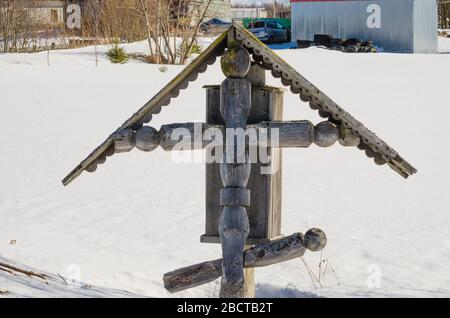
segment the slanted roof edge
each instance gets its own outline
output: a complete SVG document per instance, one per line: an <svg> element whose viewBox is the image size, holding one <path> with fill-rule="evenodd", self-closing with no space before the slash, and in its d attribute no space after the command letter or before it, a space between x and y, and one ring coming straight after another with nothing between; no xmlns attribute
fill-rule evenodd
<svg viewBox="0 0 450 318"><path fill-rule="evenodd" d="M198 73L204 72L208 65L213 64L217 56L221 55L227 40L228 29L216 38L212 44L193 61L187 66L165 86L151 99L127 120L116 130L101 144L93 151L76 167L62 180L63 185L66 186L79 176L86 169L91 166L95 171L96 160L100 159L98 163L102 163L106 158L114 153L113 146L114 134L123 129L135 127L151 120L151 115L160 112L160 108L169 104L171 98L178 96L179 90L187 87L189 83L197 78Z"/></svg>

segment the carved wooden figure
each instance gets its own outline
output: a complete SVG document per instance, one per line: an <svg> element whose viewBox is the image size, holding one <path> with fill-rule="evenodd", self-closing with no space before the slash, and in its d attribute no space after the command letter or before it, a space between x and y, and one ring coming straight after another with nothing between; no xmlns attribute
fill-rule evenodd
<svg viewBox="0 0 450 318"><path fill-rule="evenodd" d="M246 207L250 206L250 192L246 187L250 175L251 167L245 145L241 147L242 139L226 140L223 158L220 167L220 173L224 188L220 193L220 203L223 207L219 223L219 230L222 248L223 262L223 272L220 296L228 298L235 297L241 298L245 296L244 287L243 253L250 227ZM227 130L245 129L251 106L251 83L244 78L247 74L251 66L250 55L242 46L231 47L224 53L221 63L222 69L227 78L223 82L220 89L220 110Z"/></svg>
<svg viewBox="0 0 450 318"><path fill-rule="evenodd" d="M299 233L284 237L281 231L281 162L282 148L330 147L335 144L360 149L377 165L386 165L406 179L418 171L386 143L300 74L241 26L234 24L222 34L201 54L121 126L115 131L64 178L63 184L68 185L84 171L93 172L111 156L117 153L128 152L135 148L149 153L160 147L167 152L178 148L206 149L209 159L223 150L219 161L206 163L206 210L205 231L200 240L206 243L221 243L223 258L185 267L165 274L163 280L168 291L174 292L197 286L221 278L220 297L255 297L254 271L256 267L273 265L303 255L306 250L314 252L322 250L328 242L325 233L318 229L311 229L303 235ZM220 85L206 86L207 104L205 123L176 123L163 125L159 130L147 125L175 97L220 57L223 74L227 77ZM266 71L276 78L294 94L325 120L316 124L304 120L282 121L283 101L283 89L265 86ZM270 160L263 162L258 151L265 152ZM221 137L215 138L209 133L212 128ZM257 162L253 159L254 150L258 150Z"/></svg>

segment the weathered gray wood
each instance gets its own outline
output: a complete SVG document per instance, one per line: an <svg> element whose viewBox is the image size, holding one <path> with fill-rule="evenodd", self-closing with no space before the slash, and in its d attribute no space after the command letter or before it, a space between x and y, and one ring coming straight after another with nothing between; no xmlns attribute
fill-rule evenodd
<svg viewBox="0 0 450 318"><path fill-rule="evenodd" d="M247 269L268 266L303 256L306 250L319 251L323 249L326 245L327 240L325 235L320 229L311 229L305 235L298 233L272 241L261 243L249 248L246 248L243 257L243 266ZM170 292L176 292L204 284L212 281L222 276L221 259L217 260L206 262L185 267L165 274L163 279L165 288ZM251 276L249 276L247 281L251 282ZM253 275L250 271L246 275Z"/></svg>
<svg viewBox="0 0 450 318"><path fill-rule="evenodd" d="M115 148L116 152L126 152L131 150L134 146L143 151L152 151L159 145L166 151L173 150L175 146L178 150L183 149L188 150L203 149L207 147L220 147L225 145L227 131L224 125L219 125L189 122L191 123L179 123L163 125L159 132L154 128L147 126L141 128L135 134L132 129L127 129L116 134L115 139ZM280 148L303 147L309 147L313 142L322 147L328 147L332 145L339 139L341 143L348 146L359 144L360 138L348 132L340 133L338 129L333 123L326 121L315 126L309 121L303 120L301 121L268 121L246 126L244 134L247 135L246 146L251 147L271 147ZM217 130L217 134L210 138L204 138L205 131L211 129ZM223 139L217 137L221 135Z"/></svg>
<svg viewBox="0 0 450 318"><path fill-rule="evenodd" d="M341 145L347 147L357 147L360 143L360 137L353 134L351 130L340 125L339 130L339 140L338 140Z"/></svg>
<svg viewBox="0 0 450 318"><path fill-rule="evenodd" d="M178 269L164 274L163 279L165 289L172 293L173 293L191 288L211 282L219 278L222 274L222 258L217 260L204 262L199 264Z"/></svg>
<svg viewBox="0 0 450 318"><path fill-rule="evenodd" d="M325 121L318 124L314 127L314 143L320 147L329 147L336 143L338 141L339 137L339 131L335 124L332 123L328 121Z"/></svg>
<svg viewBox="0 0 450 318"><path fill-rule="evenodd" d="M235 28L231 28L226 31L227 35L227 49L236 48L242 47L242 41L237 39L236 37L236 33L234 29Z"/></svg>
<svg viewBox="0 0 450 318"><path fill-rule="evenodd" d="M136 146L139 150L148 152L152 151L158 147L159 145L159 141L160 137L158 131L152 127L148 126L144 126L137 131L135 136L136 142Z"/></svg>
<svg viewBox="0 0 450 318"><path fill-rule="evenodd" d="M220 289L220 298L244 298L244 278L243 255L245 242L250 228L246 208L242 205L232 205L226 204L223 209L219 222L219 231L222 248L222 281ZM220 111L227 129L245 129L251 106L251 83L244 78L250 69L250 57L247 51L241 47L234 47L234 30L229 31L229 48L222 57L221 62L222 70L227 78L222 83L220 90ZM220 174L224 188L238 188L245 189L249 178L251 165L245 150L243 155L238 152L238 144L244 142L239 139L232 143L229 139L226 143L222 162L220 166Z"/></svg>
<svg viewBox="0 0 450 318"><path fill-rule="evenodd" d="M244 263L246 267L261 267L270 265L285 261L302 256L306 250L303 234L299 233L295 233L295 234L276 240L259 244L245 251L244 258Z"/></svg>
<svg viewBox="0 0 450 318"><path fill-rule="evenodd" d="M279 237L281 233L281 206L282 178L282 148L263 149L271 158L270 162L252 162L250 176L247 188L251 190L251 206L247 208L247 214L249 218L250 230L246 243L253 244ZM221 214L219 193L221 188L219 163L206 163L206 175L205 234L201 236L201 242L208 243L220 243L218 228L219 219ZM252 105L247 122L247 127L266 121L277 121L282 119L283 101L283 90L273 87L252 87L251 101ZM220 115L220 86L207 86L207 124L225 125ZM262 173L263 169L272 171L271 175ZM257 148L257 153L262 149Z"/></svg>
<svg viewBox="0 0 450 318"><path fill-rule="evenodd" d="M220 204L223 206L243 206L247 207L250 206L250 190L240 187L229 187L221 190L220 195ZM241 165L239 166L243 166L245 165Z"/></svg>
<svg viewBox="0 0 450 318"><path fill-rule="evenodd" d="M251 66L247 75L245 78L246 79L251 83L252 87L253 88L260 87L264 87L266 83L266 72L263 68L258 65L253 63Z"/></svg>
<svg viewBox="0 0 450 318"><path fill-rule="evenodd" d="M308 121L305 120L301 121L296 121L274 122L266 122L256 126L262 126L266 125L268 134L266 139L269 143L265 146L271 147L275 147L278 145L272 143L272 132L275 128L279 134L279 147L283 148L298 147L309 147L313 143L314 139L314 125ZM263 147L265 145L259 144Z"/></svg>
<svg viewBox="0 0 450 318"><path fill-rule="evenodd" d="M311 251L316 252L321 250L326 247L327 242L327 238L325 234L321 229L313 228L312 228L305 233L304 238L304 243L307 249Z"/></svg>
<svg viewBox="0 0 450 318"><path fill-rule="evenodd" d="M224 205L219 224L219 232L221 240L223 260L222 265L222 277L220 293L221 298L245 298L243 260L243 253L245 244L249 231L249 222L245 206L241 205ZM221 86L221 92L220 109L226 128L238 128L245 129L251 106L251 83L241 78L247 75L250 65L249 53L244 48L233 48L225 53L221 61L222 70L227 77L236 77L224 80ZM244 154L242 159L237 150L239 145L227 141L223 161L220 166L220 173L224 188L238 188L245 189L250 173L251 166L249 162L248 154ZM246 142L237 139L235 143Z"/></svg>
<svg viewBox="0 0 450 318"><path fill-rule="evenodd" d="M245 48L241 47L237 47L235 48L229 48L223 55L221 59L221 67L223 72L227 78L244 78L249 71L251 65L251 61L250 56L248 52Z"/></svg>
<svg viewBox="0 0 450 318"><path fill-rule="evenodd" d="M248 137L247 147L269 147L284 148L299 147L304 148L308 147L313 143L314 137L314 127L311 122L303 120L304 121L270 122L262 122L258 124L251 125L247 125L245 133ZM227 131L223 125L218 125L199 123L178 123L161 126L160 133L160 145L165 151L173 150L174 147L186 149L204 149L205 147L224 146ZM205 131L212 129L219 131L223 139L218 138L219 132L212 138L203 138Z"/></svg>
<svg viewBox="0 0 450 318"><path fill-rule="evenodd" d="M164 125L161 126L159 134L160 138L160 146L166 151L173 150L176 146L178 150L183 149L203 149L208 146L223 146L224 144L223 139L216 143L212 143L218 138L206 138L205 133L206 130L218 129L223 137L224 131L224 126L200 123L189 122L191 123L179 123Z"/></svg>
<svg viewBox="0 0 450 318"><path fill-rule="evenodd" d="M133 130L129 128L119 131L114 134L114 142L115 152L119 153L132 151L131 150L135 147L135 134Z"/></svg>

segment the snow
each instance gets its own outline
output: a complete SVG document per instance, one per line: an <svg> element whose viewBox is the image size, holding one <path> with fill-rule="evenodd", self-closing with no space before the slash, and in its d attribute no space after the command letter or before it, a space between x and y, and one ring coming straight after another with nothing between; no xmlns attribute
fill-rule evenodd
<svg viewBox="0 0 450 318"><path fill-rule="evenodd" d="M78 296L107 296L109 290L123 290L134 294L158 297L218 297L219 281L172 295L164 290L161 278L166 271L220 257L220 245L198 243L204 228L204 168L202 163L175 164L170 154L159 149L151 153L135 151L113 156L93 174L84 174L67 188L63 187L59 181L92 150L181 70L183 66L170 66L166 72L161 72L158 66L132 61L124 65L110 65L105 56L106 47L100 47L99 67L95 67L94 48L52 51L48 67L46 52L31 54L0 54L0 144L2 148L0 179L0 256L65 277L73 275L75 267L77 280L102 287L97 295L80 292ZM338 281L329 267L321 279L323 288L315 288L303 263L299 259L256 270L257 297L450 297L450 210L448 159L450 155L448 136L450 56L450 39L440 38L440 55L377 54L347 54L315 48L277 51L281 57L390 144L420 172L406 181L386 166L378 167L359 150L340 147L283 150L283 233L288 234L318 226L328 234L328 245L323 254L336 273ZM203 85L221 83L223 76L217 62L166 108L150 124L156 128L167 123L204 120L205 100ZM66 295L59 286L43 293L40 289L0 274L0 289L14 296ZM285 119L307 119L317 123L320 118L295 96L285 91ZM320 253L307 253L304 259L317 275ZM145 42L126 45L127 52L146 52ZM279 81L268 76L268 84L281 86Z"/></svg>
<svg viewBox="0 0 450 318"><path fill-rule="evenodd" d="M0 268L4 268L0 272L0 287L5 289L0 289L0 295L8 298L27 297L78 298L90 298L94 297L99 298L109 298L142 297L125 291L98 287L75 280L75 277L66 278L59 274L55 275L47 272L39 271L14 261L0 257ZM2 267L6 264L7 267Z"/></svg>

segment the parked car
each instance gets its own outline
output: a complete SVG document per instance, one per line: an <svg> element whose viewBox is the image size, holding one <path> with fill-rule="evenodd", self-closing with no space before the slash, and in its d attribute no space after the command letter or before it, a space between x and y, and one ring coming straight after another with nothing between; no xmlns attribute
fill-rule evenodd
<svg viewBox="0 0 450 318"><path fill-rule="evenodd" d="M254 34L257 38L263 42L269 43L282 42L286 42L290 41L290 31L284 26L280 23L276 21L266 20L259 20L261 21L256 21L249 23L248 30Z"/></svg>
<svg viewBox="0 0 450 318"><path fill-rule="evenodd" d="M230 27L232 23L223 20L218 18L213 18L209 20L201 23L200 28L204 33L221 33L225 31Z"/></svg>

